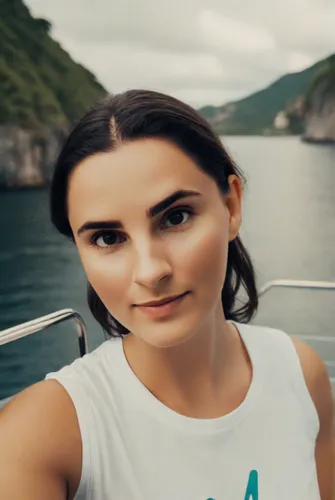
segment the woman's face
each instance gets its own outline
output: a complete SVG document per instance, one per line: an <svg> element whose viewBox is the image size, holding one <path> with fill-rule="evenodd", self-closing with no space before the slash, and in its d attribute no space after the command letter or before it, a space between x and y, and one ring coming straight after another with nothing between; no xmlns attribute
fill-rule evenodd
<svg viewBox="0 0 335 500"><path fill-rule="evenodd" d="M214 180L204 172L182 151L172 143L159 139L142 139L121 145L114 151L95 155L86 159L76 167L70 178L68 197L69 219L83 266L89 281L110 313L136 336L156 347L174 346L186 341L209 321L221 308L221 294L226 272L228 243L238 235L241 219L241 184L237 176L230 176L230 195L222 196ZM185 293L184 297L167 306L142 308L138 305Z"/></svg>

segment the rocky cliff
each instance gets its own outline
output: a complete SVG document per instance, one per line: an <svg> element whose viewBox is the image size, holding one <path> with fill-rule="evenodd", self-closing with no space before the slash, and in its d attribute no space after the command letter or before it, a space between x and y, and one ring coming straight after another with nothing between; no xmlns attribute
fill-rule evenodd
<svg viewBox="0 0 335 500"><path fill-rule="evenodd" d="M323 144L335 143L335 54L326 59L314 74L305 92L283 109L279 111L274 120L274 128L280 133L293 133L301 135L304 141Z"/></svg>
<svg viewBox="0 0 335 500"><path fill-rule="evenodd" d="M25 130L19 126L11 125L6 126L0 126L0 188L14 188L42 186L47 185L50 181L53 169L57 156L68 131L66 127L45 127L43 131L31 130Z"/></svg>
<svg viewBox="0 0 335 500"><path fill-rule="evenodd" d="M335 95L332 99L329 98L322 102L322 106L315 106L306 119L305 130L303 136L303 140L307 142L328 143L335 143Z"/></svg>
<svg viewBox="0 0 335 500"><path fill-rule="evenodd" d="M304 127L303 139L308 142L329 143L335 143L335 54L326 61L326 62L319 72L317 72L311 83L310 89L307 93L305 100Z"/></svg>
<svg viewBox="0 0 335 500"><path fill-rule="evenodd" d="M53 165L70 124L77 120L89 106L98 100L106 91L88 70L72 60L69 54L51 37L52 26L47 20L34 18L22 0L0 0L0 188L43 185L48 182Z"/></svg>

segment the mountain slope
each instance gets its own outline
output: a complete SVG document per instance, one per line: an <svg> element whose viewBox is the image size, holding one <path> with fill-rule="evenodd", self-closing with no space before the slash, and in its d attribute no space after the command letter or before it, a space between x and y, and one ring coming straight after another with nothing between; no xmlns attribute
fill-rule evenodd
<svg viewBox="0 0 335 500"><path fill-rule="evenodd" d="M29 128L37 128L44 124L61 125L75 120L106 91L103 88L92 74L79 64L75 63L59 44L53 40L49 34L51 26L47 20L33 18L22 0L0 0L0 124L14 124Z"/></svg>
<svg viewBox="0 0 335 500"><path fill-rule="evenodd" d="M205 106L199 110L210 122L220 134L234 135L255 134L262 134L273 133L274 129L273 125L275 118L280 111L285 109L306 93L308 89L313 76L323 65L325 61L321 61L308 68L299 72L286 75L282 77L266 88L252 94L245 98L219 107L209 106Z"/></svg>

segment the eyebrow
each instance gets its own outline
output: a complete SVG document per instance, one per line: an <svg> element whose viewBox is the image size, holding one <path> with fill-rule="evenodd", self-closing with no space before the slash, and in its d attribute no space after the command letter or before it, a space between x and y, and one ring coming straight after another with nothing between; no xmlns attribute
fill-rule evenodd
<svg viewBox="0 0 335 500"><path fill-rule="evenodd" d="M201 193L191 190L178 190L173 193L147 210L146 213L147 217L153 218L177 201L188 197L197 196L201 196ZM107 220L103 221L90 221L86 222L78 229L77 234L78 236L87 231L97 229L119 229L123 227L122 221L117 220Z"/></svg>

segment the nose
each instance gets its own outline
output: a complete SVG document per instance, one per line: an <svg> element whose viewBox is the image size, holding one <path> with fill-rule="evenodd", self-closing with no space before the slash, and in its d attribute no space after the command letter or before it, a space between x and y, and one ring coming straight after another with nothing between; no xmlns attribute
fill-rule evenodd
<svg viewBox="0 0 335 500"><path fill-rule="evenodd" d="M167 258L166 252L164 249L163 242L158 242L154 243L142 243L141 247L136 249L135 263L134 268L133 281L137 284L144 286L148 288L155 289L157 285L163 278L169 278L172 274L172 270L171 265Z"/></svg>

